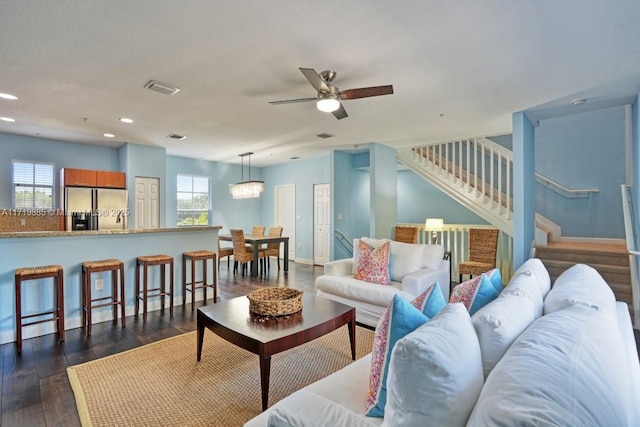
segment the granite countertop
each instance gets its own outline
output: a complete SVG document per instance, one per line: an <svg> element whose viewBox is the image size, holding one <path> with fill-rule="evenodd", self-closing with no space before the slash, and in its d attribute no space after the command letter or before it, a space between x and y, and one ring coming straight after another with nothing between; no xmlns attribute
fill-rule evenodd
<svg viewBox="0 0 640 427"><path fill-rule="evenodd" d="M156 233L177 232L190 232L213 231L219 231L223 226L194 226L192 227L158 228L152 229L136 229L114 230L98 230L76 231L44 231L22 232L0 232L0 238L24 238L59 237L82 236L119 235Z"/></svg>

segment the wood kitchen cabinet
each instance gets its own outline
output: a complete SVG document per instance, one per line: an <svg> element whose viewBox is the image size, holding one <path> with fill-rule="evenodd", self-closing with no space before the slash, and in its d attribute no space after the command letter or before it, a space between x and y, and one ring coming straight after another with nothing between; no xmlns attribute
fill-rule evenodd
<svg viewBox="0 0 640 427"><path fill-rule="evenodd" d="M97 174L95 170L91 170L68 168L64 168L60 170L61 174L61 181L64 186L74 186L95 187L97 182Z"/></svg>
<svg viewBox="0 0 640 427"><path fill-rule="evenodd" d="M61 182L63 186L77 186L86 187L109 188L126 189L126 174L121 172L103 171L90 170L70 168L63 168L61 171Z"/></svg>
<svg viewBox="0 0 640 427"><path fill-rule="evenodd" d="M97 171L96 181L97 181L96 186L100 188L111 188L126 189L126 174L121 172L101 171Z"/></svg>

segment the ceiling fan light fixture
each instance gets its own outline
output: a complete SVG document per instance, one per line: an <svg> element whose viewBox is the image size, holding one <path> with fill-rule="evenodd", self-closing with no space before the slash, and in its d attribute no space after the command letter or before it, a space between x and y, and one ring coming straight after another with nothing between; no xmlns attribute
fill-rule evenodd
<svg viewBox="0 0 640 427"><path fill-rule="evenodd" d="M328 94L322 94L322 93L318 95L317 108L318 110L329 113L333 112L339 109L340 105L340 101L338 99L336 95L327 93Z"/></svg>

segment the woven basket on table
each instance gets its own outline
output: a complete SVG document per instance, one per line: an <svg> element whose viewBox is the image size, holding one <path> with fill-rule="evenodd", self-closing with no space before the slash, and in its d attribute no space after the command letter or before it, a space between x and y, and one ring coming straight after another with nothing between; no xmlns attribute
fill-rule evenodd
<svg viewBox="0 0 640 427"><path fill-rule="evenodd" d="M298 312L302 309L302 299L303 291L298 289L269 287L258 289L246 295L250 302L249 307L250 312L263 316L268 316L272 317L288 315Z"/></svg>

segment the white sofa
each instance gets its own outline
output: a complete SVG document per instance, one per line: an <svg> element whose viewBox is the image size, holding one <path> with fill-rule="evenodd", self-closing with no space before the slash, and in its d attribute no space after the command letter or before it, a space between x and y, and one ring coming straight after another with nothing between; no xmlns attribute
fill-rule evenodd
<svg viewBox="0 0 640 427"><path fill-rule="evenodd" d="M450 279L450 260L444 260L444 247L440 245L429 245L413 244L391 241L389 270L391 278L391 285L377 285L360 280L354 279L358 242L361 240L371 246L376 247L389 240L363 237L362 239L354 239L354 258L342 259L329 262L324 266L324 274L316 279L317 295L329 299L352 306L356 308L356 320L360 323L370 326L375 327L379 318L392 300L395 294L399 294L409 300L413 299L434 283L438 282L445 298L448 299Z"/></svg>
<svg viewBox="0 0 640 427"><path fill-rule="evenodd" d="M580 263L558 277L551 292L548 274L538 259L531 259L519 268L501 294L467 320L472 326L462 325L474 332L462 344L449 337L451 324L446 321L455 312L467 312L461 304L449 304L433 319L398 341L392 353L387 384L387 399L384 418L371 418L364 415L368 389L371 355L365 356L339 371L292 394L245 424L246 427L323 426L415 426L419 425L476 426L640 426L640 364L627 305L616 301L609 287L595 270ZM443 366L422 366L421 357L408 357L423 344L424 357L433 361L433 354L445 355ZM459 384L468 385L456 398L441 396L441 389L454 390ZM460 351L458 344L473 350ZM452 330L466 322L456 322Z"/></svg>

